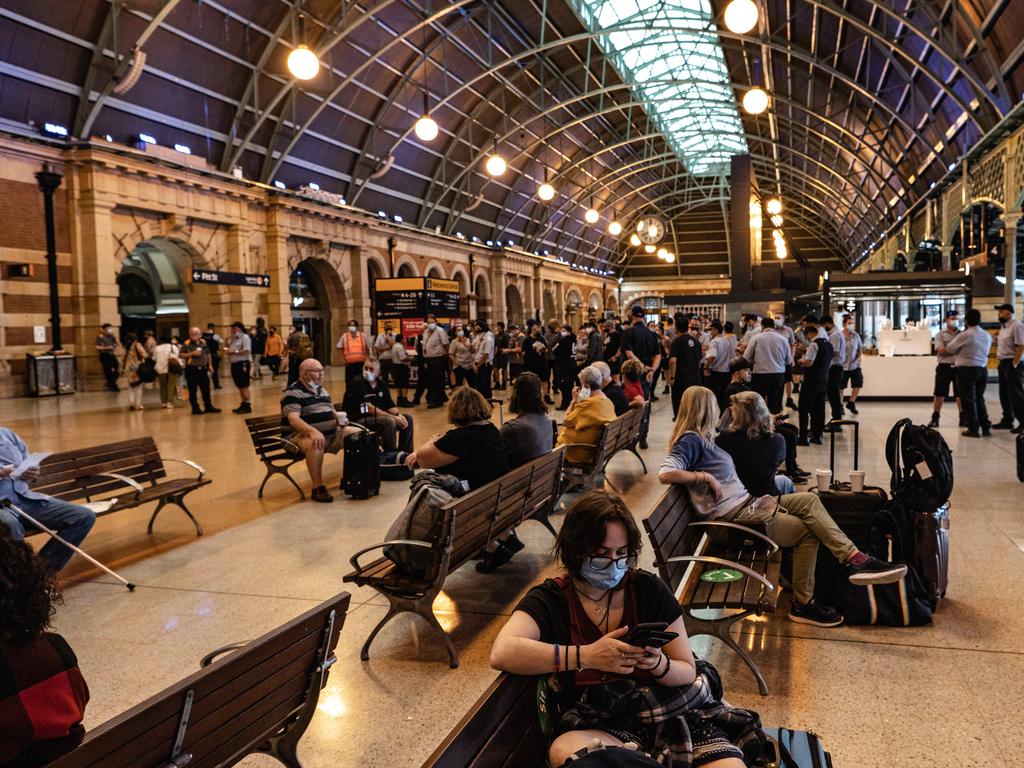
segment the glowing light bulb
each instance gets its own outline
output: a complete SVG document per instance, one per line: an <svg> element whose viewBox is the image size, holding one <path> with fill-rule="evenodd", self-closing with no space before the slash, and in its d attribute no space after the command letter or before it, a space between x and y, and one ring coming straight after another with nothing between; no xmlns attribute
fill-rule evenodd
<svg viewBox="0 0 1024 768"><path fill-rule="evenodd" d="M507 168L506 161L499 154L494 154L489 156L485 164L485 168L488 174L495 177L503 175Z"/></svg>
<svg viewBox="0 0 1024 768"><path fill-rule="evenodd" d="M417 120L414 127L414 131L417 137L423 141L431 141L437 137L439 132L439 128L435 120L426 114Z"/></svg>
<svg viewBox="0 0 1024 768"><path fill-rule="evenodd" d="M753 87L744 94L742 101L743 108L748 114L755 115L763 113L767 108L769 104L769 96L761 87Z"/></svg>
<svg viewBox="0 0 1024 768"><path fill-rule="evenodd" d="M538 197L545 202L550 201L556 196L556 189L549 183L545 182L538 187L537 192Z"/></svg>
<svg viewBox="0 0 1024 768"><path fill-rule="evenodd" d="M779 215L782 211L782 203L777 197L767 200L766 207L767 212L772 215Z"/></svg>
<svg viewBox="0 0 1024 768"><path fill-rule="evenodd" d="M666 254L665 260L667 263L671 263L675 262L676 258L675 254L671 252L670 252Z"/></svg>
<svg viewBox="0 0 1024 768"><path fill-rule="evenodd" d="M623 229L621 224L617 221L611 221L608 227L608 233L613 236L617 236L621 234Z"/></svg>
<svg viewBox="0 0 1024 768"><path fill-rule="evenodd" d="M644 220L640 220L636 226L636 232L641 235L646 229L646 223Z"/></svg>
<svg viewBox="0 0 1024 768"><path fill-rule="evenodd" d="M660 259L665 260L667 257L669 252L666 248L662 247L663 248L658 249L657 254Z"/></svg>
<svg viewBox="0 0 1024 768"><path fill-rule="evenodd" d="M727 28L737 34L745 34L755 27L758 20L758 9L753 0L732 0L726 8L724 14L724 20Z"/></svg>
<svg viewBox="0 0 1024 768"><path fill-rule="evenodd" d="M656 247L653 245L645 245L644 248L645 252L649 254L652 254L656 252Z"/></svg>
<svg viewBox="0 0 1024 768"><path fill-rule="evenodd" d="M585 221L590 224L596 224L599 220L600 216L597 210L593 208L590 208L585 212L584 217Z"/></svg>
<svg viewBox="0 0 1024 768"><path fill-rule="evenodd" d="M629 242L634 247L638 247L641 245L641 241L638 235L634 233L631 236Z"/></svg>
<svg viewBox="0 0 1024 768"><path fill-rule="evenodd" d="M292 50L287 59L287 66L291 74L296 78L300 80L311 80L318 74L320 67L320 63L316 54L305 45L300 45Z"/></svg>

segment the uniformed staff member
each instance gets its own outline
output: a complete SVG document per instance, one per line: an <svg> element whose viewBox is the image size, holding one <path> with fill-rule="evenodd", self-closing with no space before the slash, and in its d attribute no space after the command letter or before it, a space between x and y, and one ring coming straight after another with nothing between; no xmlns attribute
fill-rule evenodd
<svg viewBox="0 0 1024 768"><path fill-rule="evenodd" d="M1002 420L992 426L996 429L1009 429L1018 434L1024 431L1024 365L1021 360L1024 355L1024 323L1013 318L1014 306L1010 304L995 305L1001 327L997 337L997 344L999 395L1003 413ZM1016 429L1014 425L1015 418L1017 423Z"/></svg>
<svg viewBox="0 0 1024 768"><path fill-rule="evenodd" d="M984 394L988 379L987 362L992 343L992 336L980 326L981 320L978 309L971 309L966 314L966 328L940 350L943 354L955 353L958 386L967 426L961 434L966 437L991 436L991 426L984 398Z"/></svg>
<svg viewBox="0 0 1024 768"><path fill-rule="evenodd" d="M793 350L787 338L776 331L773 319L766 317L762 319L762 331L751 338L743 353L744 357L752 363L752 372L751 388L764 398L772 415L783 411L783 396L785 372L786 366L793 364Z"/></svg>
<svg viewBox="0 0 1024 768"><path fill-rule="evenodd" d="M195 327L189 330L189 340L181 346L179 356L185 363L185 376L193 415L199 415L205 413L217 413L221 410L212 405L210 391L210 374L212 369L211 354L206 342L199 328ZM205 410L201 410L197 394L201 394Z"/></svg>
<svg viewBox="0 0 1024 768"><path fill-rule="evenodd" d="M846 352L845 338L841 330L835 326L833 319L830 315L824 315L821 319L821 324L826 330L833 352L832 362L828 373L827 396L831 409L831 417L833 421L842 420L844 416L841 397L844 373L843 369ZM840 426L829 428L841 430Z"/></svg>
<svg viewBox="0 0 1024 768"><path fill-rule="evenodd" d="M816 317L806 317L803 330L807 342L806 349L798 364L803 369L803 381L801 387L799 406L799 433L797 445L822 444L822 437L825 426L825 405L829 370L832 360L832 347L825 334L819 332Z"/></svg>
<svg viewBox="0 0 1024 768"><path fill-rule="evenodd" d="M842 334L845 342L845 351L842 382L840 392L840 396L847 385L851 385L851 393L846 404L847 410L854 414L858 414L856 403L857 398L863 386L863 372L861 366L863 347L861 338L855 330L855 322L852 315L848 314L843 316L844 329Z"/></svg>
<svg viewBox="0 0 1024 768"><path fill-rule="evenodd" d="M794 361L787 365L784 374L785 403L786 407L795 410L799 409L796 403L793 399L794 370L796 347L795 335L793 329L785 324L784 316L780 315L774 318L776 331L785 337L790 345Z"/></svg>
<svg viewBox="0 0 1024 768"><path fill-rule="evenodd" d="M681 332L687 319L681 314L677 314L675 320L680 331L670 345L669 376L674 419L677 415L680 402L683 394L687 388L701 384L701 371L702 349L698 338L700 331L699 320L690 320L686 334Z"/></svg>
<svg viewBox="0 0 1024 768"><path fill-rule="evenodd" d="M965 426L962 402L958 391L956 370L954 365L955 355L951 353L943 353L938 350L947 347L959 331L957 311L951 310L945 314L946 326L935 335L935 345L937 356L937 363L935 373L935 383L933 393L933 413L928 426L934 428L938 427L941 409L951 387L956 400L959 413L959 426Z"/></svg>
<svg viewBox="0 0 1024 768"><path fill-rule="evenodd" d="M705 354L704 363L705 374L709 388L715 393L720 409L724 409L727 402L725 392L731 380L730 364L736 355L737 340L734 335L725 333L723 324L717 319L710 322L711 338Z"/></svg>

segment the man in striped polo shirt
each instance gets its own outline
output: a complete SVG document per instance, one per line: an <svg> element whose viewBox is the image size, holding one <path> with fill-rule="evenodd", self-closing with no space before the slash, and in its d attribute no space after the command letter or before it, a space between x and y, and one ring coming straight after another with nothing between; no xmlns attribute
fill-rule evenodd
<svg viewBox="0 0 1024 768"><path fill-rule="evenodd" d="M347 426L347 417L336 411L329 395L322 385L324 372L322 364L314 358L308 358L299 365L299 379L283 392L281 403L283 437L293 445L288 449L304 455L313 486L312 500L326 504L334 500L322 481L322 467L325 453L337 454L342 448L345 434L356 432L356 428Z"/></svg>

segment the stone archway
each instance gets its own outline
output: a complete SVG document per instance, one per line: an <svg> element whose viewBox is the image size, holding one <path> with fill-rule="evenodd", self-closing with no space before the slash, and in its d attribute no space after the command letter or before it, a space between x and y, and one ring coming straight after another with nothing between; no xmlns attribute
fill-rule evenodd
<svg viewBox="0 0 1024 768"><path fill-rule="evenodd" d="M577 290L572 289L567 292L565 299L565 321L575 328L579 326L580 322L583 317L583 302L582 297Z"/></svg>
<svg viewBox="0 0 1024 768"><path fill-rule="evenodd" d="M307 257L301 261L291 273L289 281L289 289L292 305L292 322L303 326L313 341L314 356L324 364L341 364L340 354L335 348L335 343L340 337L349 319L347 315L348 305L341 277L328 260L317 257Z"/></svg>
<svg viewBox="0 0 1024 768"><path fill-rule="evenodd" d="M601 306L601 295L596 291L591 291L588 297L587 308L587 319L594 319L600 316L602 307Z"/></svg>
<svg viewBox="0 0 1024 768"><path fill-rule="evenodd" d="M1002 265L1005 245L1002 241L1003 226L1005 210L1001 203L990 198L978 198L962 209L959 215L954 219L955 227L944 244L949 246L951 269L958 269L961 261L965 258L986 254L991 263ZM913 264L910 268L915 269L917 264ZM997 251L994 255L991 250Z"/></svg>
<svg viewBox="0 0 1024 768"><path fill-rule="evenodd" d="M493 309L492 300L489 281L483 272L477 274L473 292L475 297L475 316L471 316L471 319L484 319L490 324L496 319L491 316Z"/></svg>
<svg viewBox="0 0 1024 768"><path fill-rule="evenodd" d="M550 288L544 288L542 300L543 312L543 318L544 322L557 318L557 309L554 294Z"/></svg>
<svg viewBox="0 0 1024 768"><path fill-rule="evenodd" d="M398 266L396 272L396 277L401 278L409 278L418 276L414 265L411 260L403 260Z"/></svg>
<svg viewBox="0 0 1024 768"><path fill-rule="evenodd" d="M522 296L517 286L513 284L508 284L505 292L506 306L506 318L509 325L513 324L522 325L526 320L524 304Z"/></svg>

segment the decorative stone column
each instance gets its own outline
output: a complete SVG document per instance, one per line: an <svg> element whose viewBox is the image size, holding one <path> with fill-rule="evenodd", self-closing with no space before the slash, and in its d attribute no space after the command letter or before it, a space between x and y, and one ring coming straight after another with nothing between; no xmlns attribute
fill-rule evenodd
<svg viewBox="0 0 1024 768"><path fill-rule="evenodd" d="M267 269L270 279L270 285L267 291L267 324L277 327L282 336L286 339L292 323L289 287L290 271L288 264L287 233L282 220L285 214L279 206L273 205L268 210L265 235L267 256Z"/></svg>

